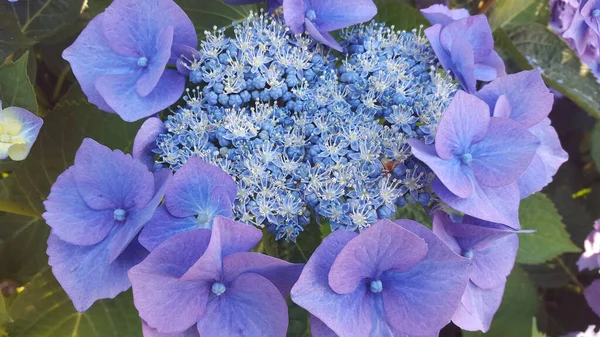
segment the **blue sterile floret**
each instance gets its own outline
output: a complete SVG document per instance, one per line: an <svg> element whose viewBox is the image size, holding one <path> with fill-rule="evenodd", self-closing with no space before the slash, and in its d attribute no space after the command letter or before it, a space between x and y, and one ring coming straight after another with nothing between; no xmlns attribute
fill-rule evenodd
<svg viewBox="0 0 600 337"><path fill-rule="evenodd" d="M434 178L431 171L413 157L405 139L418 138L432 144L439 119L456 91L456 87L449 78L439 72L435 55L420 32L399 32L378 22L343 30L341 44L348 54L336 59L331 51L308 36L292 34L280 19L262 14L252 14L246 21L234 25L234 37L226 37L224 29L207 32L197 57L184 64L190 71L189 78L195 85L183 96L186 104L165 120L166 132L157 138L159 162L176 170L192 157L199 157L222 168L236 180L238 193L233 212L237 220L268 228L279 239L294 240L311 218L311 212L320 220L328 220L333 230L363 230L379 219L394 217L397 207L416 200L425 206L431 205L430 183Z"/></svg>

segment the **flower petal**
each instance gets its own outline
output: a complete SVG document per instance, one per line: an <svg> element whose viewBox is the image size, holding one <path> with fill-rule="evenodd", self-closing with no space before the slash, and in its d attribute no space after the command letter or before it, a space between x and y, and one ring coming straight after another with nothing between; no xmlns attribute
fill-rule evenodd
<svg viewBox="0 0 600 337"><path fill-rule="evenodd" d="M504 95L507 99L511 106L510 119L518 122L527 128L537 124L545 118L550 113L553 103L553 96L545 85L540 72L536 70L531 70L508 75L497 79L485 86L479 91L475 95L491 107L495 106L498 99ZM495 111L493 116L498 116Z"/></svg>
<svg viewBox="0 0 600 337"><path fill-rule="evenodd" d="M440 24L443 26L445 26L457 20L464 18L469 17L469 11L463 8L452 10L450 10L447 6L439 4L435 4L425 9L421 9L421 12L426 19L433 25Z"/></svg>
<svg viewBox="0 0 600 337"><path fill-rule="evenodd" d="M159 82L171 55L171 48L173 41L173 26L169 26L159 33L156 43L155 54L153 54L151 59L147 59L147 63L144 67L141 74L138 78L136 84L136 89L139 96L144 97L150 94Z"/></svg>
<svg viewBox="0 0 600 337"><path fill-rule="evenodd" d="M454 21L443 28L440 35L440 39L442 44L446 50L456 49L453 46L457 39L466 39L468 45L470 45L473 51L474 62L478 64L481 60L485 60L493 49L494 45L491 29L488 23L486 16L482 14L468 17Z"/></svg>
<svg viewBox="0 0 600 337"><path fill-rule="evenodd" d="M345 245L336 258L329 272L329 284L332 289L339 294L348 294L354 291L363 279L375 280L379 278L383 272L392 269L399 272L404 272L416 266L427 254L427 246L423 240L414 234L386 219L376 222Z"/></svg>
<svg viewBox="0 0 600 337"><path fill-rule="evenodd" d="M137 76L127 75L108 75L100 77L95 83L95 87L110 107L119 114L119 116L129 123L151 115L160 111L168 107L179 99L184 90L185 82L185 77L175 70L165 70L162 75L158 83L151 93L143 97L137 93L136 88Z"/></svg>
<svg viewBox="0 0 600 337"><path fill-rule="evenodd" d="M143 163L151 170L154 168L154 154L152 150L157 148L156 139L159 134L166 133L166 128L163 122L159 118L151 117L144 122L137 133L134 141L132 153L133 157Z"/></svg>
<svg viewBox="0 0 600 337"><path fill-rule="evenodd" d="M448 51L445 50L441 44L440 39L440 34L443 27L439 24L436 24L431 27L425 29L424 32L430 44L442 66L446 71L451 71L453 66L451 58Z"/></svg>
<svg viewBox="0 0 600 337"><path fill-rule="evenodd" d="M305 24L306 30L311 36L313 38L317 41L336 50L341 52L342 48L339 44L327 31L319 29L314 23L307 19L305 19Z"/></svg>
<svg viewBox="0 0 600 337"><path fill-rule="evenodd" d="M409 335L420 335L435 334L449 322L463 294L468 282L468 276L471 271L471 262L457 255L431 231L418 223L404 220L395 222L422 238L428 246L427 256L415 267L405 272L387 271L382 278L383 286L383 304L385 316L389 325L395 329Z"/></svg>
<svg viewBox="0 0 600 337"><path fill-rule="evenodd" d="M154 186L156 186L156 191L151 201L142 209L134 209L130 210L125 222L119 226L119 231L108 245L111 261L117 258L133 238L138 235L142 228L152 217L158 206L162 200L167 188L167 184L171 176L171 169L161 169L154 174Z"/></svg>
<svg viewBox="0 0 600 337"><path fill-rule="evenodd" d="M183 332L169 333L161 333L147 325L147 323L142 320L142 331L144 337L200 337L198 332L196 326L191 327Z"/></svg>
<svg viewBox="0 0 600 337"><path fill-rule="evenodd" d="M496 188L486 187L478 184L474 184L474 190L472 195L466 198L460 198L447 189L439 179L435 179L432 184L433 189L440 199L454 209L477 218L497 223L504 224L515 229L520 229L518 214L518 210L520 199L519 191L516 183Z"/></svg>
<svg viewBox="0 0 600 337"><path fill-rule="evenodd" d="M486 135L491 118L488 106L482 101L477 98L462 91L458 91L450 104L444 113L438 127L435 140L435 148L440 158L447 160L451 159L457 154L463 154L468 147L473 143L482 140Z"/></svg>
<svg viewBox="0 0 600 337"><path fill-rule="evenodd" d="M256 228L236 221L219 216L217 216L214 220L210 241L205 253L182 277L181 279L185 281L191 281L209 278L216 280L221 279L223 275L223 259L232 254L240 252L246 252L253 248L262 238L262 232Z"/></svg>
<svg viewBox="0 0 600 337"><path fill-rule="evenodd" d="M504 186L516 182L519 178L529 167L535 155L540 143L536 136L532 134L519 124L511 120L497 117L493 117L490 122L489 128L485 137L479 142L473 144L470 150L473 159L471 165L476 180L483 185L491 187L495 187Z"/></svg>
<svg viewBox="0 0 600 337"><path fill-rule="evenodd" d="M288 312L286 303L283 297L276 287L266 279L258 274L248 273L240 275L227 285L226 292L217 297L213 295L207 305L206 312L198 321L198 330L201 336L249 336L282 337L286 336L288 325Z"/></svg>
<svg viewBox="0 0 600 337"><path fill-rule="evenodd" d="M305 264L294 264L269 256L257 253L249 252L235 253L225 258L223 262L224 274L225 280L232 280L241 274L246 273L253 273L261 275L272 283L281 292L282 296L286 297L297 280Z"/></svg>
<svg viewBox="0 0 600 337"><path fill-rule="evenodd" d="M294 34L300 34L304 32L305 15L306 9L306 5L304 0L283 0L283 12L286 25L289 27Z"/></svg>
<svg viewBox="0 0 600 337"><path fill-rule="evenodd" d="M118 150L113 151L89 138L85 138L76 154L73 172L79 193L89 207L99 210L108 209L113 210L119 208L128 210L134 207L140 209L144 207L153 197L155 188L152 174L144 165Z"/></svg>
<svg viewBox="0 0 600 337"><path fill-rule="evenodd" d="M600 280L596 279L584 290L584 296L589 306L596 314L596 315L600 316Z"/></svg>
<svg viewBox="0 0 600 337"><path fill-rule="evenodd" d="M470 281L462 298L462 301L451 320L463 330L474 331L481 331L486 332L489 330L492 320L500 305L503 296L505 284L499 286L491 289L481 289ZM469 303L469 309L464 305L465 301Z"/></svg>
<svg viewBox="0 0 600 337"><path fill-rule="evenodd" d="M338 335L330 329L320 320L314 316L310 314L310 331L312 336L315 337L338 337Z"/></svg>
<svg viewBox="0 0 600 337"><path fill-rule="evenodd" d="M469 93L475 93L476 89L475 64L473 47L466 38L460 37L456 37L452 43L452 48L450 51L450 56L453 64L452 73L458 80L465 91Z"/></svg>
<svg viewBox="0 0 600 337"><path fill-rule="evenodd" d="M199 214L207 209L213 209L213 206L218 206L217 209L229 210L231 212L231 203L235 200L237 193L237 187L231 176L218 167L205 162L199 158L195 157L189 159L175 174L165 198L165 204L169 212L176 217L185 217ZM216 188L223 189L226 195L219 194L219 199L211 200L211 194ZM226 200L225 196L229 196L229 200Z"/></svg>
<svg viewBox="0 0 600 337"><path fill-rule="evenodd" d="M149 250L152 251L162 243L168 239L181 233L199 228L196 218L192 216L183 218L174 217L169 213L164 204L159 206L155 213L141 231L139 239L141 244Z"/></svg>
<svg viewBox="0 0 600 337"><path fill-rule="evenodd" d="M116 0L107 8L103 14L106 18L103 30L112 49L123 55L135 57L145 56L150 59L149 55L156 53L156 42L158 37L168 26L172 26L174 31L173 44L181 44L197 48L197 35L193 24L184 11L173 0L146 0L142 2L135 0ZM169 63L174 63L178 56L174 55ZM170 50L171 45L167 46Z"/></svg>
<svg viewBox="0 0 600 337"><path fill-rule="evenodd" d="M40 130L43 124L43 119L30 112L27 110L17 107L8 107L0 112L0 117L2 121L16 121L19 128L18 132L15 136L19 139L20 144L14 144L9 149L8 154L12 160L19 161L24 160L28 155L32 147L38 136Z"/></svg>
<svg viewBox="0 0 600 337"><path fill-rule="evenodd" d="M331 289L328 283L328 277L329 271L339 253L346 244L358 234L342 231L335 231L326 237L310 258L297 282L293 287L291 293L292 300L322 321L339 336L369 336L372 328L372 303L366 295L367 287L357 287L354 293L343 295L338 294Z"/></svg>
<svg viewBox="0 0 600 337"><path fill-rule="evenodd" d="M85 312L97 299L113 298L130 287L130 282L127 276L127 271L145 258L148 253L135 239L116 260L110 262L107 245L118 231L114 230L109 236L97 245L85 246L72 245L64 241L60 240L58 236L51 234L48 240L48 247L46 252L49 257L49 263L56 278L73 302L76 309L80 312Z"/></svg>
<svg viewBox="0 0 600 337"><path fill-rule="evenodd" d="M135 305L139 312L142 319L150 326L163 333L172 333L186 330L194 325L205 310L213 280L199 280L195 282L186 282L178 279L205 253L211 234L209 230L197 230L184 233L172 238L157 248L141 263L130 270L128 274L132 284Z"/></svg>
<svg viewBox="0 0 600 337"><path fill-rule="evenodd" d="M444 160L437 156L434 145L425 145L422 141L414 139L409 139L408 142L411 146L412 153L420 160L424 162L436 175L448 189L458 196L463 197L467 197L471 195L473 191L473 185L468 173L469 169L466 165L462 165L460 161L455 158L448 160Z"/></svg>
<svg viewBox="0 0 600 337"><path fill-rule="evenodd" d="M53 234L58 236L62 240L75 245L93 245L98 243L108 236L116 222L113 215L113 210L95 210L90 208L81 197L78 192L73 173L74 168L70 167L59 176L53 186L47 199L44 203L46 210L43 216L47 223L53 230Z"/></svg>
<svg viewBox="0 0 600 337"><path fill-rule="evenodd" d="M64 59L68 61L83 91L86 95L89 102L95 104L102 110L110 112L115 112L106 102L95 86L97 79L106 75L117 75L132 74L136 72L138 68L135 59L121 55L111 49L109 41L104 34L103 20L106 15L100 14L93 19L89 23L73 44L64 51L62 55Z"/></svg>
<svg viewBox="0 0 600 337"><path fill-rule="evenodd" d="M371 20L377 13L377 8L372 0L330 0L326 1L310 1L311 6L310 9L314 10L316 17L314 24L321 31L332 31L348 27L352 25L362 23Z"/></svg>

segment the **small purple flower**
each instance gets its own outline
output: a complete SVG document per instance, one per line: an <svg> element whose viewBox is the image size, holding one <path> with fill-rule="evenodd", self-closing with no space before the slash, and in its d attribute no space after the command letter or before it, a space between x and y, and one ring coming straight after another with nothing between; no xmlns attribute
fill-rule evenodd
<svg viewBox="0 0 600 337"><path fill-rule="evenodd" d="M233 218L232 206L237 194L237 187L233 179L226 173L216 166L206 163L202 159L194 157L189 159L174 175L169 184L165 197L165 201L159 208L140 234L140 243L148 249L152 250L169 238L186 231L201 228L211 228L214 218L219 215L229 218Z"/></svg>
<svg viewBox="0 0 600 337"><path fill-rule="evenodd" d="M593 225L594 229L586 238L584 244L584 252L581 256L577 263L580 272L586 269L591 270L600 269L600 219L595 221Z"/></svg>
<svg viewBox="0 0 600 337"><path fill-rule="evenodd" d="M480 330L484 332L489 330L493 317L500 305L506 282L506 278L510 273L514 265L519 244L517 231L503 225L480 220L466 215L459 223L454 223L446 213L438 212L433 217L433 232L452 249L455 253L471 260L474 266L469 278L469 282L460 304L452 319L454 323L462 329L472 331Z"/></svg>
<svg viewBox="0 0 600 337"><path fill-rule="evenodd" d="M194 336L251 336L282 337L286 335L288 320L287 306L284 298L288 293L301 272L303 265L290 263L265 255L247 252L261 240L262 232L254 227L219 216L215 218L212 230L200 229L182 233L166 241L150 253L147 259L129 271L134 297L134 302L145 325L144 336Z"/></svg>
<svg viewBox="0 0 600 337"><path fill-rule="evenodd" d="M181 8L171 0L115 0L107 9L92 20L73 44L63 52L63 57L70 62L72 69L89 101L103 110L116 113L126 121L134 121L151 115L169 106L180 98L185 86L185 77L176 70L164 69L168 63L175 64L180 56L176 53L182 46L197 47L197 37L193 24Z"/></svg>
<svg viewBox="0 0 600 337"><path fill-rule="evenodd" d="M490 109L494 111L494 116L508 118L517 122L538 138L540 145L530 166L517 182L520 192L521 199L539 191L551 182L558 169L568 158L568 154L563 150L556 132L547 117L552 108L554 100L553 95L546 86L539 71L533 70L510 75L496 79L474 95L487 103Z"/></svg>
<svg viewBox="0 0 600 337"><path fill-rule="evenodd" d="M88 309L97 299L112 298L131 287L126 271L141 261L147 255L147 251L138 243L137 236L144 225L152 216L165 193L167 182L171 176L170 169L161 170L153 174L143 164L120 151L113 151L91 139L86 138L77 152L74 164L59 176L45 202L46 212L42 215L52 229L48 242L49 263L55 276L72 300L76 309L82 312Z"/></svg>
<svg viewBox="0 0 600 337"><path fill-rule="evenodd" d="M151 171L155 165L154 154L153 150L157 149L156 140L158 135L168 132L163 122L158 117L151 117L144 122L140 128L134 140L132 153L133 157L144 163Z"/></svg>
<svg viewBox="0 0 600 337"><path fill-rule="evenodd" d="M433 25L437 24L441 24L442 26L446 26L451 23L458 20L469 17L470 15L467 9L456 9L452 10L447 7L447 5L435 4L427 8L421 10L421 12L426 19Z"/></svg>
<svg viewBox="0 0 600 337"><path fill-rule="evenodd" d="M597 50L599 46L600 22L600 0L588 0L580 3L578 8L575 12L571 22L567 29L562 33L562 37L575 49L580 56L584 55L588 49L592 48Z"/></svg>
<svg viewBox="0 0 600 337"><path fill-rule="evenodd" d="M420 10L433 25L424 31L443 68L457 78L465 91L473 94L476 90L477 80L484 81L491 81L498 77L506 75L504 63L494 49L494 43L491 30L485 15L480 15L464 17L467 13L459 10L451 11L443 6L435 5L431 8Z"/></svg>
<svg viewBox="0 0 600 337"><path fill-rule="evenodd" d="M25 109L17 107L9 107L2 110L2 101L0 101L0 161L9 157L15 161L22 161L27 157L32 147L38 136L40 130L43 124L43 119Z"/></svg>
<svg viewBox="0 0 600 337"><path fill-rule="evenodd" d="M435 144L427 145L422 141L414 139L408 141L412 148L412 153L432 169L437 177L433 183L433 189L440 199L453 208L466 214L488 221L505 224L513 228L519 228L518 209L520 198L519 189L516 182L529 167L539 146L539 140L518 123L506 118L490 116L490 110L483 100L459 90L440 121L435 139ZM504 109L501 105L495 109Z"/></svg>
<svg viewBox="0 0 600 337"><path fill-rule="evenodd" d="M283 0L283 10L285 22L295 34L300 34L306 31L316 40L338 51L342 51L342 47L339 44L328 32L340 29L371 20L377 14L377 8L372 0L329 0L325 1L317 0Z"/></svg>
<svg viewBox="0 0 600 337"><path fill-rule="evenodd" d="M454 253L428 229L411 220L399 220L395 222L380 220L360 234L343 231L336 231L326 237L310 258L291 293L293 301L311 313L311 330L314 337L333 336L434 336L448 323L458 304L467 284L471 268L470 262Z"/></svg>

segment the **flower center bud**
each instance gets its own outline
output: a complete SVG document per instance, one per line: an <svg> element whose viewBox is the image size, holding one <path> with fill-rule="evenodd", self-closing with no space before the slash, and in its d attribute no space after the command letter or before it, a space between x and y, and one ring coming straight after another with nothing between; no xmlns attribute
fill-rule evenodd
<svg viewBox="0 0 600 337"><path fill-rule="evenodd" d="M146 67L148 64L148 59L145 57L140 57L137 61L137 65L141 67Z"/></svg>
<svg viewBox="0 0 600 337"><path fill-rule="evenodd" d="M114 210L113 215L114 219L118 221L125 221L125 220L127 216L127 211L119 208Z"/></svg>
<svg viewBox="0 0 600 337"><path fill-rule="evenodd" d="M370 284L370 288L371 292L376 293L378 293L382 291L383 290L383 286L381 281L379 280L372 280Z"/></svg>
<svg viewBox="0 0 600 337"><path fill-rule="evenodd" d="M204 227L208 227L209 218L208 214L205 213L207 212L203 212L196 215L197 220L197 224L201 227L206 228Z"/></svg>
<svg viewBox="0 0 600 337"><path fill-rule="evenodd" d="M310 21L314 21L316 18L316 12L315 14L314 10L308 10L306 13L306 18Z"/></svg>
<svg viewBox="0 0 600 337"><path fill-rule="evenodd" d="M9 134L5 133L0 135L0 142L5 143L11 143L12 139L12 138Z"/></svg>
<svg viewBox="0 0 600 337"><path fill-rule="evenodd" d="M462 252L462 256L468 259L471 259L473 256L473 252L471 250L467 250Z"/></svg>
<svg viewBox="0 0 600 337"><path fill-rule="evenodd" d="M219 282L216 282L212 284L211 291L217 296L219 296L225 293L226 289L225 285Z"/></svg>
<svg viewBox="0 0 600 337"><path fill-rule="evenodd" d="M470 153L466 153L461 156L461 162L466 165L470 164L472 161L472 155Z"/></svg>
<svg viewBox="0 0 600 337"><path fill-rule="evenodd" d="M599 17L600 15L600 9L594 9L591 13L593 17Z"/></svg>

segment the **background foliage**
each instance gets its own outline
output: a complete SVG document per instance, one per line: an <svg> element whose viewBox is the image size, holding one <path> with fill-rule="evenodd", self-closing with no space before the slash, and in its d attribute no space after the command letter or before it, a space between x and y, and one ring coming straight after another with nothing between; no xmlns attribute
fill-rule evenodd
<svg viewBox="0 0 600 337"><path fill-rule="evenodd" d="M0 289L0 336L23 337L82 337L141 336L141 325L129 291L112 300L99 301L86 313L77 313L50 271L45 252L49 229L41 217L44 201L56 177L73 162L75 152L84 137L90 137L110 147L128 151L140 123L125 123L116 116L102 112L88 103L78 86L68 64L61 57L62 50L71 44L88 22L110 4L111 0L22 0L16 3L0 0L0 98L5 106L21 106L45 118L41 133L27 160L20 162L0 161ZM588 307L580 293L597 275L592 272L578 273L575 264L585 237L600 214L600 127L595 118L600 118L600 86L563 41L548 29L548 0L454 0L452 6L469 8L470 13L486 13L493 30L497 49L504 58L510 72L535 68L541 70L547 83L557 92L557 98L551 117L570 159L562 166L553 183L542 192L522 201L520 216L524 229L537 229L536 234L522 235L517 265L509 278L503 301L488 336L501 337L559 336L568 332L585 330L588 324L600 325L600 321ZM195 23L199 38L214 27L226 27L246 17L256 6L230 7L217 0L175 0ZM267 234L256 250L296 262L304 262L327 233L328 225L319 228L315 225L300 237L296 245L276 242ZM415 8L416 3L406 0L380 0L377 19L407 30L429 25ZM307 313L290 302L290 336L310 336ZM415 219L425 224L431 223L422 210L408 208L401 211L400 216ZM484 334L463 332L450 324L440 336L480 336Z"/></svg>

